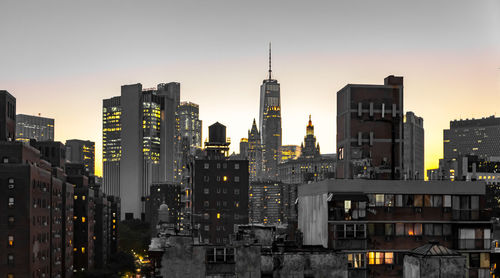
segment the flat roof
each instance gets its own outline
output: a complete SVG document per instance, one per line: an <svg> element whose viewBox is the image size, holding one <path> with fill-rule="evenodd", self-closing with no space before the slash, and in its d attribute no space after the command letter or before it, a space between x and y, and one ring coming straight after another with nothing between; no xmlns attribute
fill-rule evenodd
<svg viewBox="0 0 500 278"><path fill-rule="evenodd" d="M367 194L371 193L404 194L432 194L455 195L485 195L485 182L481 181L468 182L464 181L434 181L412 180L376 180L354 179L330 179L324 181L299 185L298 190L298 196L302 196L315 195L332 192L347 193L363 193Z"/></svg>

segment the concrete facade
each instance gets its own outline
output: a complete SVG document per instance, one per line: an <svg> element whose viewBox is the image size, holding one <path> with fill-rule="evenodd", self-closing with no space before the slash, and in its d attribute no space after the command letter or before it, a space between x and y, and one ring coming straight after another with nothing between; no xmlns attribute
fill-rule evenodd
<svg viewBox="0 0 500 278"><path fill-rule="evenodd" d="M417 116L412 112L406 112L404 119L404 179L415 180L422 180L425 178L424 159L424 133L423 118Z"/></svg>

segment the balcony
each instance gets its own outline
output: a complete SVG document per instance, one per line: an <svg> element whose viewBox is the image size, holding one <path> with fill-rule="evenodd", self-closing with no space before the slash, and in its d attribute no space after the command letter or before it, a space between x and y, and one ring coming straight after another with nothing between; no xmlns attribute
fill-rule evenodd
<svg viewBox="0 0 500 278"><path fill-rule="evenodd" d="M452 219L455 220L467 221L470 220L478 220L489 221L491 217L491 213L490 211L482 210L470 210L466 209L464 210L452 210Z"/></svg>
<svg viewBox="0 0 500 278"><path fill-rule="evenodd" d="M491 240L489 239L455 239L455 246L457 246L459 250L490 250L491 246Z"/></svg>

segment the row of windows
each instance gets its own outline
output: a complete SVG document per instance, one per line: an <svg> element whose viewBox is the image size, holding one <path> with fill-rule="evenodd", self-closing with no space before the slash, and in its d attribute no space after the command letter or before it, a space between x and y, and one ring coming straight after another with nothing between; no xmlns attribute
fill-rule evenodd
<svg viewBox="0 0 500 278"><path fill-rule="evenodd" d="M222 188L222 191L221 188L217 188L216 192L219 193L221 193L221 190L223 194L227 194L227 188ZM240 189L236 188L235 190L234 188L234 193L235 195L239 195L240 193ZM209 188L204 188L204 194L209 194L210 192Z"/></svg>
<svg viewBox="0 0 500 278"><path fill-rule="evenodd" d="M218 182L222 181L227 182L229 182L229 178L226 176L216 176L216 181ZM208 182L210 181L210 177L208 176L204 176L204 182ZM240 182L240 178L239 176L235 176L234 178L234 182Z"/></svg>
<svg viewBox="0 0 500 278"><path fill-rule="evenodd" d="M453 207L453 209L479 209L479 196L461 195L434 195L424 194L426 195L418 194L367 194L368 200L368 206L373 207L446 207Z"/></svg>
<svg viewBox="0 0 500 278"><path fill-rule="evenodd" d="M227 201L216 201L216 206L219 207L221 206L221 203L223 207L227 207ZM204 207L208 207L210 206L210 202L208 201L204 201ZM238 208L239 206L239 201L234 201L234 207Z"/></svg>
<svg viewBox="0 0 500 278"><path fill-rule="evenodd" d="M384 264L391 265L395 263L394 256L394 252L370 252L366 253L355 253L347 254L348 262L348 268L366 268L366 264L375 265L379 265Z"/></svg>
<svg viewBox="0 0 500 278"><path fill-rule="evenodd" d="M227 163L216 163L216 168L220 170L222 165L222 169L227 169L228 166ZM208 169L210 168L210 164L208 163L204 163L204 169ZM240 169L240 167L239 163L235 163L234 165L234 169Z"/></svg>
<svg viewBox="0 0 500 278"><path fill-rule="evenodd" d="M352 239L356 238L365 239L367 234L371 236L420 236L424 235L429 236L452 236L452 228L451 224L437 224L407 223L382 223L378 224L341 224L335 225L335 234L337 239Z"/></svg>

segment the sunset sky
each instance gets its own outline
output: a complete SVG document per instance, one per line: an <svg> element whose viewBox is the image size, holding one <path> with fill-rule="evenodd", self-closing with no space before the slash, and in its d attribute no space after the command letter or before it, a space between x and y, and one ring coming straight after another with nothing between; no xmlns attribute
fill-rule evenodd
<svg viewBox="0 0 500 278"><path fill-rule="evenodd" d="M283 144L301 145L310 113L322 153L335 153L336 111L336 92L349 83L382 84L384 77L390 74L404 76L404 108L424 118L426 169L436 167L443 150L443 129L448 128L450 120L500 115L500 1L404 1L400 0L388 1L219 1L117 1L21 1L1 0L0 8L0 89L7 90L17 98L17 113L55 118L55 140L80 139L96 141L96 174L102 174L102 99L120 95L120 85L142 83L143 87L153 87L159 83L176 81L181 83L181 99L199 104L204 138L208 135L207 127L217 120L227 126L228 135L232 140L232 151L238 152L240 138L245 137L259 109L259 87L267 73L268 42L273 44L273 74L281 85Z"/></svg>

